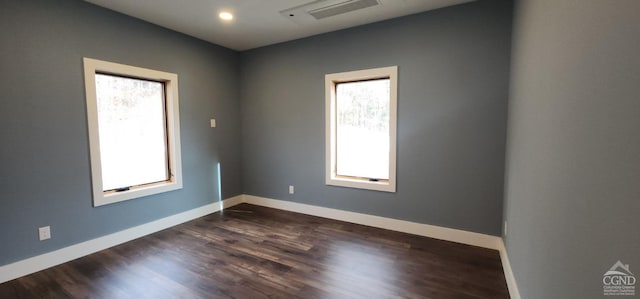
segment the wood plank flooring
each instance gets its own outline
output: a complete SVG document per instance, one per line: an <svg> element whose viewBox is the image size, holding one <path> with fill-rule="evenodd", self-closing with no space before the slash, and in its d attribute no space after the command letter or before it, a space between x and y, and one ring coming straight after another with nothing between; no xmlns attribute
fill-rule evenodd
<svg viewBox="0 0 640 299"><path fill-rule="evenodd" d="M499 256L497 251L289 212L243 204L226 210L60 265L0 285L0 298L272 298L509 298L508 292Z"/></svg>

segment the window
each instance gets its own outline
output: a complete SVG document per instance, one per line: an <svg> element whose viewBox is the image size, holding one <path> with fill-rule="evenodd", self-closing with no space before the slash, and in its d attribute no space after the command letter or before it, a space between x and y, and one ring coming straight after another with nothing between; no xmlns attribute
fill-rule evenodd
<svg viewBox="0 0 640 299"><path fill-rule="evenodd" d="M84 58L84 66L93 195L94 207L182 188L179 129L178 92L177 75L158 71L124 65L92 59Z"/></svg>
<svg viewBox="0 0 640 299"><path fill-rule="evenodd" d="M391 192L395 192L396 156L397 66L331 74L325 75L326 99L326 185L332 185Z"/></svg>

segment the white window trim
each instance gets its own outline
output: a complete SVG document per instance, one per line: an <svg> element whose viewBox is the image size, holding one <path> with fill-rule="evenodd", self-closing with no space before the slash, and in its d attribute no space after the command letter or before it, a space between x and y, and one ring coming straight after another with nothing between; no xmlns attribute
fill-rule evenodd
<svg viewBox="0 0 640 299"><path fill-rule="evenodd" d="M397 66L387 67L330 74L325 75L325 104L326 116L325 120L326 126L325 130L326 134L326 147L325 151L326 155L326 184L329 185L381 191L390 192L396 192L396 152L397 118ZM351 177L344 177L336 175L336 98L336 84L346 82L376 79L390 78L390 111L389 118L390 141L389 160L389 179L386 181L370 181L366 179L359 179Z"/></svg>
<svg viewBox="0 0 640 299"><path fill-rule="evenodd" d="M85 57L83 60L89 136L91 170L93 194L93 203L95 207L122 201L175 190L182 188L182 179L179 118L178 91L178 78L176 74L136 67L93 59ZM133 187L129 190L120 192L104 192L102 182L102 171L99 138L97 101L95 77L96 72L163 82L165 87L166 103L166 112L169 166L171 171L169 181Z"/></svg>

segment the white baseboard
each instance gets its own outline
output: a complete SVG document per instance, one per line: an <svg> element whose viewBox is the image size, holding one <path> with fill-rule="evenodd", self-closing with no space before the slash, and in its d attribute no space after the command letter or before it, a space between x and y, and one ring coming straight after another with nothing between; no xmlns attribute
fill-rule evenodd
<svg viewBox="0 0 640 299"><path fill-rule="evenodd" d="M244 203L244 195L237 195L237 196L226 199L222 201L223 207L223 209L225 209L239 204ZM217 212L219 209L217 210L211 213Z"/></svg>
<svg viewBox="0 0 640 299"><path fill-rule="evenodd" d="M144 236L204 216L238 204L243 202L243 196L239 195L222 201L223 203L217 202L147 223L121 231L73 245L54 251L6 265L0 267L0 283L5 282L76 259Z"/></svg>
<svg viewBox="0 0 640 299"><path fill-rule="evenodd" d="M395 219L341 210L311 205L267 198L249 195L243 195L243 201L247 203L321 217L364 225L396 231L423 236L470 245L486 248L498 250L501 239L500 237L437 226Z"/></svg>
<svg viewBox="0 0 640 299"><path fill-rule="evenodd" d="M499 249L501 261L503 268L504 273L511 299L521 299L521 296L511 267L510 262L506 248L503 240L501 238L500 243L500 247Z"/></svg>

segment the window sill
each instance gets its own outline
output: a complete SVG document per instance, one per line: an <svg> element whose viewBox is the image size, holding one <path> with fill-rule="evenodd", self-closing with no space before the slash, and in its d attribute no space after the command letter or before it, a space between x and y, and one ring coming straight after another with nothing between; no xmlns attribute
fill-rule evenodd
<svg viewBox="0 0 640 299"><path fill-rule="evenodd" d="M335 176L326 179L326 185L354 188L378 191L389 192L396 192L395 182L390 181L386 180L382 181L369 181L368 179L348 177Z"/></svg>
<svg viewBox="0 0 640 299"><path fill-rule="evenodd" d="M161 182L148 185L132 187L130 190L119 192L114 191L104 192L97 192L94 195L94 207L110 204L123 201L152 195L171 191L175 190L182 189L182 183L177 181L169 181L167 182Z"/></svg>

